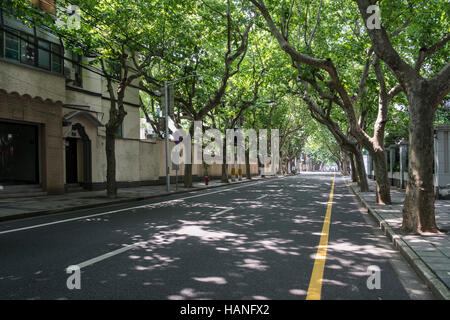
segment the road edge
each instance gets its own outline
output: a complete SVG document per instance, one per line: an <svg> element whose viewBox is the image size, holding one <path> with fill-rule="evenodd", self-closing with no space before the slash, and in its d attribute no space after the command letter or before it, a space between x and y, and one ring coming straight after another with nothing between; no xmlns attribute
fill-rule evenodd
<svg viewBox="0 0 450 320"><path fill-rule="evenodd" d="M389 239L390 239L394 246L418 275L428 286L436 297L442 300L450 300L450 291L447 287L434 273L406 242L401 239L401 235L397 234L388 224L359 194L348 181L347 179L344 179L346 185L368 211L368 212L378 223L380 228Z"/></svg>

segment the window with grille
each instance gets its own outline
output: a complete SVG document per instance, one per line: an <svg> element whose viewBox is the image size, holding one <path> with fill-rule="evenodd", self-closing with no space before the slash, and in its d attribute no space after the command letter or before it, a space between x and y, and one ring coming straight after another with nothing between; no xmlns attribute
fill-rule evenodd
<svg viewBox="0 0 450 320"><path fill-rule="evenodd" d="M37 42L33 35L6 27L0 31L0 57L36 67L60 74L62 73L63 53L62 48L60 44L53 43L43 39L37 38Z"/></svg>

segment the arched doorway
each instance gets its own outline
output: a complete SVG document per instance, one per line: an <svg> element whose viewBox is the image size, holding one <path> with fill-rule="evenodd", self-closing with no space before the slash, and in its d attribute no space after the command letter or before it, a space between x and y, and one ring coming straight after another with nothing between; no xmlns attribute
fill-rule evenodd
<svg viewBox="0 0 450 320"><path fill-rule="evenodd" d="M92 158L91 141L83 125L78 122L71 127L73 133L78 133L72 137L65 137L65 159L66 185L72 185L77 184L87 189L92 183Z"/></svg>
<svg viewBox="0 0 450 320"><path fill-rule="evenodd" d="M96 141L99 127L103 127L102 122L90 111L78 110L69 112L63 116L63 132L65 147L65 157L66 161L65 165L66 173L66 191L70 192L78 190L82 187L85 189L92 189L93 181L93 161L92 146Z"/></svg>
<svg viewBox="0 0 450 320"><path fill-rule="evenodd" d="M77 131L80 137L81 137L81 141L82 147L81 146L82 153L81 157L77 155L77 161L82 161L82 165L76 168L82 168L82 181L76 181L83 186L87 186L91 185L92 181L92 158L91 141L84 128L80 123L77 123L72 126L73 130ZM77 153L79 149L77 147Z"/></svg>

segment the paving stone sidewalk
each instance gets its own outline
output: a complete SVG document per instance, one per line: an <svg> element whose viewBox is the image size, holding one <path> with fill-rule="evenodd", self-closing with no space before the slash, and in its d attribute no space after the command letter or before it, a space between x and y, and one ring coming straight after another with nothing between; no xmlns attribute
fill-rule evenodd
<svg viewBox="0 0 450 320"><path fill-rule="evenodd" d="M446 234L433 236L409 235L402 233L400 229L402 222L402 206L405 195L405 191L391 186L392 205L384 206L377 205L375 202L375 181L369 180L370 192L361 192L356 183L352 183L350 179L346 179L347 183L358 197L369 212L380 224L381 227L406 259L416 271L421 276L436 295L443 299L450 300L450 200L439 200L435 202L436 218L438 228L446 230Z"/></svg>
<svg viewBox="0 0 450 320"><path fill-rule="evenodd" d="M171 192L168 193L165 185L151 186L145 186L130 188L122 188L118 189L118 197L115 199L109 199L106 195L106 190L98 191L87 191L68 193L61 195L44 196L24 198L20 198L0 199L0 221L8 220L73 210L84 209L128 202L179 193L183 193L241 183L257 181L271 177L261 178L263 177L252 177L251 181L244 178L240 181L231 182L228 184L224 183L219 180L211 180L207 187L204 182L193 182L193 188L186 188L179 182L177 191L175 184L171 184Z"/></svg>

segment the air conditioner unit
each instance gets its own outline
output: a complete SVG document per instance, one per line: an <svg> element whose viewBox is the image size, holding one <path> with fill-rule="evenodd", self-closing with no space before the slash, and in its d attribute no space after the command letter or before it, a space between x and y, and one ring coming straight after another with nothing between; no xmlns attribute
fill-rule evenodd
<svg viewBox="0 0 450 320"><path fill-rule="evenodd" d="M76 79L75 73L75 69L71 67L64 67L64 74L66 78L66 80L71 81L75 81Z"/></svg>

